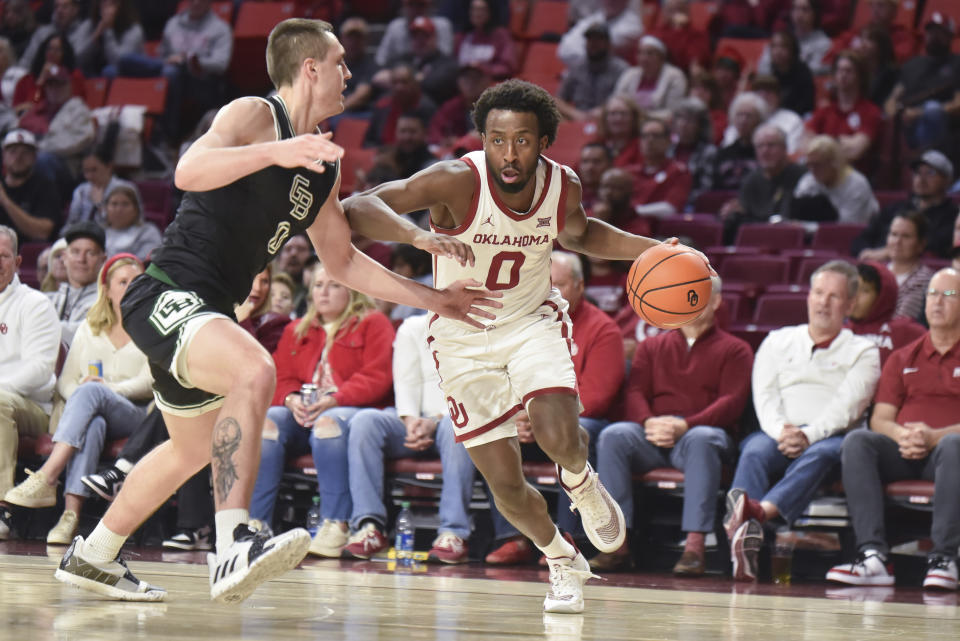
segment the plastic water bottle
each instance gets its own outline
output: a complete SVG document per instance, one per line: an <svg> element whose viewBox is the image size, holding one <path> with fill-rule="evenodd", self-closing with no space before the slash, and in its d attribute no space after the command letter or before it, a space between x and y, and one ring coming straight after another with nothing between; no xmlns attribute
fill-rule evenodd
<svg viewBox="0 0 960 641"><path fill-rule="evenodd" d="M321 500L319 496L314 496L312 500L312 505L307 512L306 521L306 528L310 534L311 537L314 537L322 521L320 506L320 502Z"/></svg>
<svg viewBox="0 0 960 641"><path fill-rule="evenodd" d="M410 510L410 503L406 501L401 504L402 508L396 520L396 528L395 547L397 564L407 566L412 565L413 561L414 541L414 527Z"/></svg>

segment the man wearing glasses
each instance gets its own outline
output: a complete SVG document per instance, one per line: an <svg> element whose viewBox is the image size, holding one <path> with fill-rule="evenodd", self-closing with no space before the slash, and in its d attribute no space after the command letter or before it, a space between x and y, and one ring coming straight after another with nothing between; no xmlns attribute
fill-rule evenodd
<svg viewBox="0 0 960 641"><path fill-rule="evenodd" d="M956 590L958 582L957 553L960 542L960 505L956 495L960 482L960 294L960 272L946 267L936 273L930 282L926 297L926 312L930 329L925 335L891 355L883 368L869 429L850 432L844 440L842 451L843 481L856 539L858 555L852 563L836 566L828 572L826 579L852 585L893 586L894 580L884 528L884 484L899 480L921 478L935 482L931 538L933 543L923 587L944 590Z"/></svg>

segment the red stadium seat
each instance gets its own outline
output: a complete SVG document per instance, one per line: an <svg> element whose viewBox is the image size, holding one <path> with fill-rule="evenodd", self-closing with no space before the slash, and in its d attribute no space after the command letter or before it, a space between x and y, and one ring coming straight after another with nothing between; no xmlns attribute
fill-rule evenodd
<svg viewBox="0 0 960 641"><path fill-rule="evenodd" d="M842 256L849 256L852 242L862 233L866 225L858 223L820 223L811 241L811 249L832 249Z"/></svg>
<svg viewBox="0 0 960 641"><path fill-rule="evenodd" d="M710 214L684 214L666 217L660 220L657 234L662 237L679 237L683 243L686 238L695 247L701 250L708 247L717 246L722 242L722 223L714 216Z"/></svg>
<svg viewBox="0 0 960 641"><path fill-rule="evenodd" d="M234 47L227 78L239 90L251 93L259 93L269 88L271 84L266 72L265 49L267 38L274 26L283 20L294 16L294 2L245 2L240 5L234 28Z"/></svg>
<svg viewBox="0 0 960 641"><path fill-rule="evenodd" d="M369 125L369 120L352 117L343 117L337 121L333 140L342 147L347 148L358 148L363 146L364 139Z"/></svg>
<svg viewBox="0 0 960 641"><path fill-rule="evenodd" d="M377 152L377 149L347 149L341 161L341 181L340 192L341 196L346 196L356 190L357 186L357 172L369 170L372 165Z"/></svg>
<svg viewBox="0 0 960 641"><path fill-rule="evenodd" d="M152 115L160 115L164 111L167 89L167 80L161 77L153 78L139 78L117 77L110 83L105 105L146 105L146 113Z"/></svg>
<svg viewBox="0 0 960 641"><path fill-rule="evenodd" d="M769 40L764 39L731 38L725 37L718 40L714 51L719 52L725 49L737 52L745 62L744 71L755 70L763 51Z"/></svg>
<svg viewBox="0 0 960 641"><path fill-rule="evenodd" d="M903 480L890 483L885 486L885 494L893 501L900 504L910 505L922 508L927 507L932 503L934 495L934 484L932 481L920 480Z"/></svg>
<svg viewBox="0 0 960 641"><path fill-rule="evenodd" d="M696 199L693 206L694 211L704 213L717 214L725 203L737 197L737 191L721 190L707 191L700 194Z"/></svg>
<svg viewBox="0 0 960 641"><path fill-rule="evenodd" d="M565 70L564 64L557 56L557 44L546 42L531 42L526 49L521 68L520 76L525 77L524 74L554 75L559 78Z"/></svg>
<svg viewBox="0 0 960 641"><path fill-rule="evenodd" d="M791 282L796 280L801 262L805 259L810 258L822 258L831 259L840 257L837 252L831 249L821 249L802 248L798 249L788 249L780 251L780 255L787 257L790 261L790 278Z"/></svg>
<svg viewBox="0 0 960 641"><path fill-rule="evenodd" d="M547 156L557 161L572 167L578 164L582 147L593 139L593 132L595 128L592 123L587 123L563 120L559 123L555 142L545 151Z"/></svg>
<svg viewBox="0 0 960 641"><path fill-rule="evenodd" d="M557 40L569 29L568 14L568 2L559 0L535 0L532 5L524 32L524 38L532 40L546 39Z"/></svg>
<svg viewBox="0 0 960 641"><path fill-rule="evenodd" d="M835 258L820 256L815 257L804 258L798 267L794 282L798 284L809 284L812 274L821 266ZM853 263L853 259L848 257L839 257L849 262Z"/></svg>
<svg viewBox="0 0 960 641"><path fill-rule="evenodd" d="M85 79L85 101L88 107L94 109L106 105L106 99L109 86L109 78L97 77L99 78L89 78Z"/></svg>
<svg viewBox="0 0 960 641"><path fill-rule="evenodd" d="M894 19L894 22L910 29L914 29L917 6L917 0L902 0L898 5L897 13ZM870 14L869 0L858 0L853 17L852 26L853 30L857 31L869 22ZM944 0L945 3L952 3L952 9L956 9L955 0ZM933 0L926 0L928 7Z"/></svg>
<svg viewBox="0 0 960 641"><path fill-rule="evenodd" d="M745 255L737 254L725 258L719 268L719 273L723 280L724 288L732 290L736 288L741 289L747 297L755 298L768 285L778 283L786 283L789 275L789 261L786 257L767 255Z"/></svg>
<svg viewBox="0 0 960 641"><path fill-rule="evenodd" d="M807 322L808 317L807 302L807 295L803 293L792 294L786 293L773 294L768 292L761 295L757 301L753 317L753 324L760 325L770 325L779 326L794 325Z"/></svg>
<svg viewBox="0 0 960 641"><path fill-rule="evenodd" d="M756 353L760 345L767 335L773 328L765 326L759 326L751 324L733 325L728 331L735 336L747 342Z"/></svg>
<svg viewBox="0 0 960 641"><path fill-rule="evenodd" d="M758 223L760 224L744 224L739 227L735 243L737 247L751 246L771 250L793 249L802 247L804 243L804 228L798 225L786 224Z"/></svg>

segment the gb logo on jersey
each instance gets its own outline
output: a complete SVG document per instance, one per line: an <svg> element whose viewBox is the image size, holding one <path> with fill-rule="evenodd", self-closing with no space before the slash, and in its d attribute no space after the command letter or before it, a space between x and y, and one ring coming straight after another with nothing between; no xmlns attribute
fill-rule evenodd
<svg viewBox="0 0 960 641"><path fill-rule="evenodd" d="M177 291L166 291L157 300L149 318L150 323L163 335L168 335L183 323L198 309L202 306L202 302L193 292Z"/></svg>
<svg viewBox="0 0 960 641"><path fill-rule="evenodd" d="M268 243L268 251L271 255L275 255L282 247L290 233L291 226L288 222L284 221L279 224L274 235Z"/></svg>
<svg viewBox="0 0 960 641"><path fill-rule="evenodd" d="M313 203L314 199L313 195L309 190L309 180L298 173L294 178L289 194L289 201L294 205L290 212L290 216L297 220L303 220L307 215L309 210Z"/></svg>

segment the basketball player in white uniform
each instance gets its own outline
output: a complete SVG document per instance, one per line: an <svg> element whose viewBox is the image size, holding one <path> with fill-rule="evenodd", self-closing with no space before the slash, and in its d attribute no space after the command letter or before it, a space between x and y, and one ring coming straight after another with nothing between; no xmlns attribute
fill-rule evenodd
<svg viewBox="0 0 960 641"><path fill-rule="evenodd" d="M343 202L353 229L376 236L385 217L429 208L432 228L470 245L476 261L463 265L443 258L435 259L435 286L440 287L459 279L473 279L486 288L503 294L497 316L484 330L443 318L432 318L428 338L459 441L463 442L491 489L501 513L544 552L550 568L551 589L543 605L547 612L582 612L584 582L593 575L583 555L561 535L550 518L545 500L523 477L514 415L526 408L539 446L558 464L561 484L581 516L588 538L600 551L616 551L625 541L624 516L587 463L587 433L578 426L580 407L570 348L571 326L566 302L550 284L550 256L555 238L567 249L607 259L632 260L659 241L627 234L599 220L587 218L581 205L581 186L575 173L540 154L555 138L559 115L552 97L537 85L513 79L487 89L474 105L474 119L484 150L432 166L405 180L387 183Z"/></svg>

